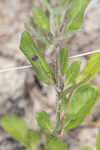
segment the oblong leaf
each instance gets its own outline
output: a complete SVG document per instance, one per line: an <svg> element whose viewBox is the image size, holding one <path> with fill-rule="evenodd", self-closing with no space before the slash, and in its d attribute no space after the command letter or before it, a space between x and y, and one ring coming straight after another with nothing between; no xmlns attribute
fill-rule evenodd
<svg viewBox="0 0 100 150"><path fill-rule="evenodd" d="M21 50L28 59L32 65L35 71L39 77L44 83L49 84L50 84L50 80L48 80L52 78L51 68L50 70L50 68L43 57L40 52L37 48L33 40L32 39L32 38L28 32L24 32L22 35L21 39L20 48Z"/></svg>
<svg viewBox="0 0 100 150"><path fill-rule="evenodd" d="M65 150L67 148L67 144L63 141L62 140L62 139L52 135L46 135L47 145L47 147L51 150Z"/></svg>
<svg viewBox="0 0 100 150"><path fill-rule="evenodd" d="M1 121L1 124L2 126L5 130L6 131L17 140L25 146L29 147L27 146L29 146L27 142L27 137L26 139L27 135L28 128L24 121L23 119L22 121L22 119L18 117L8 116L4 116Z"/></svg>
<svg viewBox="0 0 100 150"><path fill-rule="evenodd" d="M5 130L6 131L17 140L26 147L31 148L32 148L36 147L38 140L39 142L40 137L40 133L37 131L35 131L31 129L29 129L24 121L24 120L19 117L11 116L6 116L8 115L4 116L1 120L1 124L2 126Z"/></svg>
<svg viewBox="0 0 100 150"><path fill-rule="evenodd" d="M87 146L85 146L80 149L81 150L92 150L91 147Z"/></svg>
<svg viewBox="0 0 100 150"><path fill-rule="evenodd" d="M64 122L64 129L67 130L77 127L85 118L90 112L92 108L96 102L98 98L99 94L98 88L97 90L95 87L88 85L84 85L86 86L79 87L73 95L71 102L71 104L69 109L68 116L72 115L73 117L73 119L71 119L67 118L67 114L65 117Z"/></svg>
<svg viewBox="0 0 100 150"><path fill-rule="evenodd" d="M71 0L72 4L72 6L69 10L69 18L68 16L69 21L66 28L66 32L67 32L79 29L83 22L84 14L85 10L88 5L90 1L91 0L72 0L74 1Z"/></svg>
<svg viewBox="0 0 100 150"><path fill-rule="evenodd" d="M36 117L36 119L38 123L39 127L45 130L50 130L51 128L51 123L50 118L47 112L43 111L39 112L37 112Z"/></svg>
<svg viewBox="0 0 100 150"><path fill-rule="evenodd" d="M80 61L76 61L72 63L68 70L66 74L65 83L64 82L65 86L71 84L69 83L74 83L76 78L78 75L80 71L80 63L81 65Z"/></svg>
<svg viewBox="0 0 100 150"><path fill-rule="evenodd" d="M39 26L41 30L45 31L49 31L50 30L49 21L47 17L45 15L40 9L36 8L34 8L33 11L33 15L35 24Z"/></svg>
<svg viewBox="0 0 100 150"><path fill-rule="evenodd" d="M68 49L66 48L62 48L60 52L60 66L62 75L65 75L66 71L67 73L68 63Z"/></svg>
<svg viewBox="0 0 100 150"><path fill-rule="evenodd" d="M65 10L64 7L56 7L55 10L54 14L56 15L57 19L57 26L56 26L58 33L61 25L61 19L63 11Z"/></svg>
<svg viewBox="0 0 100 150"><path fill-rule="evenodd" d="M100 150L100 127L99 130L96 142L96 150Z"/></svg>
<svg viewBox="0 0 100 150"><path fill-rule="evenodd" d="M36 150L36 148L37 144L41 137L39 132L31 129L28 129L27 134L27 141L29 146L32 150Z"/></svg>
<svg viewBox="0 0 100 150"><path fill-rule="evenodd" d="M83 80L84 80L90 76L89 80L88 81L88 82L92 80L96 74L100 71L100 52L96 52L98 53L93 54L89 60L88 61L82 72L80 73L76 80L77 83Z"/></svg>

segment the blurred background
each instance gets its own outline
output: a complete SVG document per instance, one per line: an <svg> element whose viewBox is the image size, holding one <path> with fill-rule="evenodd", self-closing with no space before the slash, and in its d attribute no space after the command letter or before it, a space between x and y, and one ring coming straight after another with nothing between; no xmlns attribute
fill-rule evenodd
<svg viewBox="0 0 100 150"><path fill-rule="evenodd" d="M11 114L19 116L24 118L27 123L29 127L38 128L35 120L35 112L42 110L46 110L51 116L52 122L55 123L55 100L56 98L55 91L52 87L48 87L40 82L37 77L32 68L29 69L21 70L4 72L0 73L0 118L6 114ZM29 64L29 63L19 49L20 38L23 31L25 31L24 24L27 20L31 13L32 5L32 0L0 0L0 70L12 67L21 66ZM69 47L69 54L70 56L92 51L100 49L100 1L91 0L91 5L88 7L84 21L84 24L82 28L82 31L72 35L68 39L64 40L62 44ZM64 140L69 144L69 150L76 150L83 146L88 145L95 150L96 138L97 132L98 130L95 123L100 121L100 99L96 105L88 119L94 122L94 124L83 122L79 127L68 132L64 134ZM15 140L11 137L0 127L0 150L24 150L26 149L22 146ZM100 87L100 75L98 74L92 82L96 86ZM87 56L78 58L75 60L81 60L83 66L91 55ZM34 5L38 5L38 1L34 0ZM69 61L73 61L72 59Z"/></svg>

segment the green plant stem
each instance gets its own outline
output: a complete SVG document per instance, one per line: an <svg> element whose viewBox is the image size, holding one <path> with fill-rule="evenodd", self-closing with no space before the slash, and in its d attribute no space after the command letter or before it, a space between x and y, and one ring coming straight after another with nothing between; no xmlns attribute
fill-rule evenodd
<svg viewBox="0 0 100 150"><path fill-rule="evenodd" d="M78 88L74 89L70 92L69 97L68 99L69 103L67 107L67 111L65 112L60 120L60 128L58 132L59 134L59 131L61 135L63 132L64 118L65 114L66 116L69 111L72 100L72 98L74 94L77 89Z"/></svg>
<svg viewBox="0 0 100 150"><path fill-rule="evenodd" d="M56 125L56 127L58 123L59 125L59 122L61 126L61 114L60 110L61 100L61 94L63 90L62 85L61 87L62 83L61 78L63 76L61 76L60 61L60 45L57 45L56 50L56 85L58 89L58 91L56 91L56 95L57 93L56 98L56 121L57 119ZM56 132L57 135L61 135L61 134L60 130Z"/></svg>
<svg viewBox="0 0 100 150"><path fill-rule="evenodd" d="M59 70L59 64L58 55L56 55L56 87L58 88L58 92L56 89L56 116L57 124L60 120L60 113L59 108L60 106L59 107L60 103L60 95L59 90L60 92L59 85L59 72L58 74Z"/></svg>
<svg viewBox="0 0 100 150"><path fill-rule="evenodd" d="M67 115L68 111L69 113L70 106L72 102L72 98L78 87L83 84L87 81L89 80L90 76L90 74L85 80L77 84L72 86L68 89L66 90L62 93L63 96L69 93L70 93L68 99L69 102L67 107L67 111L65 112L64 113L61 119L60 118L61 127L60 125L60 130L59 130L62 134L63 129L63 126L64 116Z"/></svg>

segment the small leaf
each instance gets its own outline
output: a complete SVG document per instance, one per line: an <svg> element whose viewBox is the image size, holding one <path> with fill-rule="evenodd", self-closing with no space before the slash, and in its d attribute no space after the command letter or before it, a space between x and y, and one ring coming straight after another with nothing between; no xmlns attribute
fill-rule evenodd
<svg viewBox="0 0 100 150"><path fill-rule="evenodd" d="M65 82L65 86L71 84L69 83L74 83L76 78L78 75L80 71L80 64L82 64L78 61L76 61L72 63L67 72Z"/></svg>
<svg viewBox="0 0 100 150"><path fill-rule="evenodd" d="M1 121L1 124L4 129L12 136L21 143L25 146L28 147L29 146L27 142L27 138L25 137L27 137L27 133L28 129L24 121L23 119L22 121L22 119L18 117L8 116L4 116Z"/></svg>
<svg viewBox="0 0 100 150"><path fill-rule="evenodd" d="M50 149L46 147L42 150L48 150Z"/></svg>
<svg viewBox="0 0 100 150"><path fill-rule="evenodd" d="M100 127L99 130L96 142L96 150L100 150Z"/></svg>
<svg viewBox="0 0 100 150"><path fill-rule="evenodd" d="M45 130L50 130L51 129L51 125L50 118L47 112L43 111L39 112L37 112L36 117L37 122L38 122L39 127Z"/></svg>
<svg viewBox="0 0 100 150"><path fill-rule="evenodd" d="M89 60L88 61L82 72L80 73L76 80L77 83L83 80L85 80L89 75L90 77L88 81L88 82L92 80L96 74L100 71L100 53L98 52L94 54L93 54Z"/></svg>
<svg viewBox="0 0 100 150"><path fill-rule="evenodd" d="M36 8L34 8L33 11L34 20L35 24L39 26L41 30L45 31L49 31L50 30L49 21L47 17L45 15L40 9Z"/></svg>
<svg viewBox="0 0 100 150"><path fill-rule="evenodd" d="M50 84L50 80L48 80L52 78L51 68L50 70L50 68L43 57L40 52L37 48L33 40L32 39L32 38L28 32L24 32L22 35L21 41L20 48L24 54L28 59L32 65L35 71L39 77L44 83L49 84ZM34 56L36 56L39 58L35 61L32 60Z"/></svg>
<svg viewBox="0 0 100 150"><path fill-rule="evenodd" d="M80 149L81 150L92 150L89 146L85 146Z"/></svg>
<svg viewBox="0 0 100 150"><path fill-rule="evenodd" d="M61 48L60 57L60 64L62 75L65 75L66 71L67 73L68 63L68 49L67 48L63 48L62 50Z"/></svg>
<svg viewBox="0 0 100 150"><path fill-rule="evenodd" d="M31 129L29 129L23 119L19 118L20 117L8 116L4 116L1 121L1 124L2 126L5 130L6 131L17 140L26 147L31 148L35 148L37 144L37 143L40 139L40 133L37 131L35 131Z"/></svg>
<svg viewBox="0 0 100 150"><path fill-rule="evenodd" d="M69 18L68 16L69 20L69 21L66 28L66 32L73 31L79 29L83 22L84 17L84 13L86 8L88 5L90 1L91 0L75 0L73 1L71 0L72 4L72 6L69 10Z"/></svg>
<svg viewBox="0 0 100 150"><path fill-rule="evenodd" d="M66 143L62 141L63 140L52 135L46 135L47 143L47 145L48 149L53 150L65 150L67 146L67 144Z"/></svg>
<svg viewBox="0 0 100 150"><path fill-rule="evenodd" d="M40 133L37 131L30 129L27 131L27 140L29 145L32 150L36 150L36 148L37 144L40 139Z"/></svg>
<svg viewBox="0 0 100 150"><path fill-rule="evenodd" d="M64 11L64 7L56 7L55 12L56 17L57 15L57 22L58 28L57 26L58 30L59 31L61 23L61 19L63 11Z"/></svg>
<svg viewBox="0 0 100 150"><path fill-rule="evenodd" d="M98 98L99 94L98 88L97 90L95 87L87 85L84 86L80 87L79 87L73 95L72 100L71 98L71 103L68 114L66 115L65 114L64 123L64 129L67 130L77 127L86 117L90 112L92 108L96 102ZM73 116L72 120L71 118L67 118L67 115L69 116L71 115Z"/></svg>
<svg viewBox="0 0 100 150"><path fill-rule="evenodd" d="M64 3L68 0L60 0L61 3Z"/></svg>

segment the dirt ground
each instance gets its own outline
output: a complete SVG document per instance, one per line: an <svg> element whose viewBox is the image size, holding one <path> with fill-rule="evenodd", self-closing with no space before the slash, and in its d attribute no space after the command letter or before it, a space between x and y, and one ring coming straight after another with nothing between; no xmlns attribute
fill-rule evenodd
<svg viewBox="0 0 100 150"><path fill-rule="evenodd" d="M23 117L29 126L31 127L38 128L34 117L37 111L44 110L48 111L51 116L52 122L55 123L55 101L56 97L55 90L42 84L38 79L31 67L30 69L21 70L15 71L9 71L4 73L0 73L0 118L5 114L12 114ZM31 12L32 4L32 0L0 0L0 69L2 69L29 64L29 63L19 49L20 36L25 29L24 24ZM83 27L82 28L83 31L73 35L67 40L63 41L63 44L68 46L70 50L69 56L80 54L84 52L87 52L100 49L100 1L98 0L88 9L87 14L85 18ZM79 127L68 132L65 132L64 136L64 140L68 143L69 150L77 150L81 147L87 145L91 147L94 150L96 149L95 144L96 146L96 138L98 130L95 126L91 126L84 122ZM11 137L0 127L0 150L24 150L26 149L22 146L15 140ZM93 121L99 123L100 119L100 99L96 105L91 114L88 118ZM93 81L93 84L100 87L100 75L99 73ZM89 56L85 57L80 57L74 60L81 60L83 67L89 57ZM72 58L70 61L73 62Z"/></svg>

